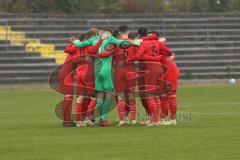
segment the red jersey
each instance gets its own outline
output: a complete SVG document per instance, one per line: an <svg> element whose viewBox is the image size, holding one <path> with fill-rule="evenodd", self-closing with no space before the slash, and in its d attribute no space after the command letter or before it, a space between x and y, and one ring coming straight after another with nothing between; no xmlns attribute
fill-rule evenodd
<svg viewBox="0 0 240 160"><path fill-rule="evenodd" d="M157 35L153 34L154 35L150 35L143 38L143 42L140 44L144 46L143 47L142 50L143 50L145 49L144 48L148 48L144 50L148 53L147 55L154 57L154 55L158 54L160 56L164 55L165 56L172 56L173 54L173 53L170 49L166 47L165 43L159 42L158 39ZM143 53L143 51L141 51L142 53L138 53L141 54ZM156 51L157 49L158 51L158 52Z"/></svg>
<svg viewBox="0 0 240 160"><path fill-rule="evenodd" d="M113 62L125 62L131 59L133 59L133 58L135 54L135 50L134 46L130 46L129 48L117 48L114 54L113 58ZM132 40L129 38L118 38L121 40Z"/></svg>
<svg viewBox="0 0 240 160"><path fill-rule="evenodd" d="M65 62L71 60L77 56L75 55L80 55L81 49L77 48L74 44L71 44L67 45L64 51L67 55Z"/></svg>

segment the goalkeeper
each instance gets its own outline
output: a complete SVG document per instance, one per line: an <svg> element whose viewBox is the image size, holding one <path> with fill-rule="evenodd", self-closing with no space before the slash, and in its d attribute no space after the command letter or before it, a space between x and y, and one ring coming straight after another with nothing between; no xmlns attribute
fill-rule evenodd
<svg viewBox="0 0 240 160"><path fill-rule="evenodd" d="M100 58L96 58L94 61L94 67L95 85L95 89L97 92L97 108L99 113L100 119L100 126L106 127L110 126L107 120L107 114L109 113L112 101L112 92L114 88L113 86L113 82L112 77L113 79L112 72L112 56L108 56L110 57ZM109 37L104 40L101 45L99 51L99 53L106 51L111 45L112 44L126 46L130 46L132 42L121 40L119 40L112 36L112 30L108 29L104 31L105 34L109 34ZM80 48L85 47L91 45L95 45L98 41L100 37L96 35L96 36L86 41L81 42L78 40L74 41L75 45Z"/></svg>

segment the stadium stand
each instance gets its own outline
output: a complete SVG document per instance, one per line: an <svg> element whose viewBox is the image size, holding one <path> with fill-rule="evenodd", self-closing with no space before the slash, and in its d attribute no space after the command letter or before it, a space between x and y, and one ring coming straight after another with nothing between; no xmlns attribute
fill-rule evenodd
<svg viewBox="0 0 240 160"><path fill-rule="evenodd" d="M0 13L0 52L0 84L11 83L36 82L46 82L49 74L55 67L62 63L65 56L62 51L68 42L69 36L77 35L82 32L86 32L91 27L97 27L101 28L108 27L114 28L124 24L130 26L132 31L136 31L139 26L146 27L150 30L155 30L160 32L162 36L167 38L167 44L176 54L176 60L181 69L181 79L200 80L212 80L219 79L240 78L240 19L238 15L207 14L203 15L199 14L185 15L186 14L172 15L153 15L149 14L145 15L134 14L130 15L93 15L89 16L69 15L42 15L38 14L24 15Z"/></svg>

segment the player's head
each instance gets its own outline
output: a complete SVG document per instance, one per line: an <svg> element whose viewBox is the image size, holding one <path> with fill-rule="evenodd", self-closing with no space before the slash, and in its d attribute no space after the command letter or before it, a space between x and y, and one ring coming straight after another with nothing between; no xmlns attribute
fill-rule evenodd
<svg viewBox="0 0 240 160"><path fill-rule="evenodd" d="M88 31L86 35L88 39L94 37L98 35L98 33L93 31Z"/></svg>
<svg viewBox="0 0 240 160"><path fill-rule="evenodd" d="M128 36L129 38L134 39L138 38L138 33L136 32L130 32Z"/></svg>
<svg viewBox="0 0 240 160"><path fill-rule="evenodd" d="M104 29L104 33L110 35L111 35L113 34L113 30L109 28L105 28L107 29Z"/></svg>
<svg viewBox="0 0 240 160"><path fill-rule="evenodd" d="M158 32L156 31L151 31L147 34L151 34L149 35L153 34L157 35L158 38L160 36Z"/></svg>
<svg viewBox="0 0 240 160"><path fill-rule="evenodd" d="M94 27L92 27L92 29L91 27L89 31L92 31L96 33L97 35L98 33L98 29Z"/></svg>
<svg viewBox="0 0 240 160"><path fill-rule="evenodd" d="M112 35L117 38L119 38L120 34L119 35L119 30L113 30L113 34Z"/></svg>
<svg viewBox="0 0 240 160"><path fill-rule="evenodd" d="M81 33L79 36L79 40L82 41L86 40L87 38L87 37L86 33Z"/></svg>
<svg viewBox="0 0 240 160"><path fill-rule="evenodd" d="M98 31L98 35L100 35L101 36L104 32L104 30L100 29Z"/></svg>
<svg viewBox="0 0 240 160"><path fill-rule="evenodd" d="M148 32L147 28L142 27L138 29L138 34L139 38L147 36Z"/></svg>
<svg viewBox="0 0 240 160"><path fill-rule="evenodd" d="M128 35L129 33L129 28L128 27L123 25L124 26L121 26L118 28L120 35Z"/></svg>

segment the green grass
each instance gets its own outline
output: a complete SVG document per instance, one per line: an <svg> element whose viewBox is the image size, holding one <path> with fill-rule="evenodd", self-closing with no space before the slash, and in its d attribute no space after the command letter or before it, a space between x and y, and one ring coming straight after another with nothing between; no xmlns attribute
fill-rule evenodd
<svg viewBox="0 0 240 160"><path fill-rule="evenodd" d="M240 85L215 84L213 85L181 85L179 91L179 101L180 105L179 112L179 124L176 126L168 126L156 128L138 127L129 127L119 128L115 127L109 128L62 128L61 121L57 119L54 113L54 106L62 97L51 90L24 89L6 90L0 91L0 160L43 160L47 159L51 160L55 159L60 160L150 160L229 160L231 159L236 160L240 159ZM113 112L111 115L112 119L115 119ZM191 110L191 121L190 118L190 108Z"/></svg>

